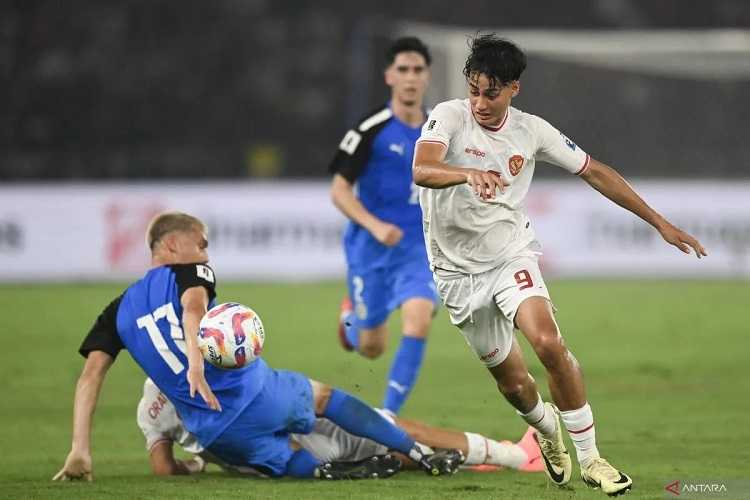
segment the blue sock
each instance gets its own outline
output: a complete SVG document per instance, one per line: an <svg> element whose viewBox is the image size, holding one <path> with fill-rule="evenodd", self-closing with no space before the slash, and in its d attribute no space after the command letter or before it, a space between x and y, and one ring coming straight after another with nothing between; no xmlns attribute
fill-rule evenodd
<svg viewBox="0 0 750 500"><path fill-rule="evenodd" d="M359 328L355 324L356 320L356 316L352 310L344 319L345 327L345 335L348 342L353 347L355 351L359 351L360 343L360 332Z"/></svg>
<svg viewBox="0 0 750 500"><path fill-rule="evenodd" d="M338 389L333 389L327 406L322 416L330 420L349 433L370 439L408 456L415 443L405 431L392 424L368 405L356 398Z"/></svg>
<svg viewBox="0 0 750 500"><path fill-rule="evenodd" d="M403 335L398 351L393 360L390 371L386 390L382 407L397 415L416 381L423 358L426 345L426 338L411 337Z"/></svg>
<svg viewBox="0 0 750 500"><path fill-rule="evenodd" d="M286 475L297 478L308 478L313 477L315 468L322 463L308 451L304 449L299 449L293 453L288 463L287 464Z"/></svg>

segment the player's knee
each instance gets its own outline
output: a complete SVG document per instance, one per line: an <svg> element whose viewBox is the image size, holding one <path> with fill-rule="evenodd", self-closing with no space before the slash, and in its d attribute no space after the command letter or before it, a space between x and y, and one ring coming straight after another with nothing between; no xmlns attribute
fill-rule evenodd
<svg viewBox="0 0 750 500"><path fill-rule="evenodd" d="M534 339L533 347L540 361L547 367L555 366L559 364L564 358L567 350L564 344L562 337L555 327L543 332Z"/></svg>
<svg viewBox="0 0 750 500"><path fill-rule="evenodd" d="M431 324L431 320L429 319L425 320L423 319L418 321L413 321L404 324L403 331L408 333L410 336L418 338L427 338Z"/></svg>
<svg viewBox="0 0 750 500"><path fill-rule="evenodd" d="M505 397L510 400L515 400L522 397L522 396L526 391L528 384L534 382L529 378L528 374L515 374L504 377L497 382L498 389L503 395Z"/></svg>

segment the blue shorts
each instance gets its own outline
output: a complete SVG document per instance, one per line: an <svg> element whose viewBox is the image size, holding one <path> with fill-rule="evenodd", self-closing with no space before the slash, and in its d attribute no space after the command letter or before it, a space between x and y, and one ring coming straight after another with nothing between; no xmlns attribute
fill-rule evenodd
<svg viewBox="0 0 750 500"><path fill-rule="evenodd" d="M355 314L355 326L359 328L373 328L383 323L392 311L400 307L402 303L412 298L423 298L431 300L436 307L439 299L427 260L418 258L409 260L405 259L387 266L368 269L364 268L350 267L348 271L347 283Z"/></svg>
<svg viewBox="0 0 750 500"><path fill-rule="evenodd" d="M290 446L289 433L307 434L312 431L315 421L315 415L312 388L307 377L299 373L281 370L271 370L263 388L255 399L219 437L209 446L208 451L231 465L252 467L261 472L270 476L281 476L285 474L288 462L293 452Z"/></svg>

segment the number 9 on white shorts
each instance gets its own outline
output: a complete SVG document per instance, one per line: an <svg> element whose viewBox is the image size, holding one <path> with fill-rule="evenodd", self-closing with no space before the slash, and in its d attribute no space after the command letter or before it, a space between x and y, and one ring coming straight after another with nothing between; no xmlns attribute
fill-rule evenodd
<svg viewBox="0 0 750 500"><path fill-rule="evenodd" d="M437 269L433 272L438 291L454 325L459 328L466 341L486 367L493 367L505 360L512 346L514 331L514 319L519 306L528 297L539 296L551 300L538 265L538 252L526 251L502 265L485 272L471 275Z"/></svg>

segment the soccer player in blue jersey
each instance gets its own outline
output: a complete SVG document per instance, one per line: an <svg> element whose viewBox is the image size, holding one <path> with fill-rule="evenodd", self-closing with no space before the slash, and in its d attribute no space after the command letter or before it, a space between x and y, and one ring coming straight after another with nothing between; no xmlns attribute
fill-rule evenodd
<svg viewBox="0 0 750 500"><path fill-rule="evenodd" d="M359 400L339 390L312 380L299 373L271 369L261 358L240 370L221 370L205 363L197 347L199 321L215 300L215 276L208 264L206 229L200 220L184 213L163 213L148 226L147 241L152 253L152 268L106 307L83 342L79 352L87 358L75 392L72 447L63 468L53 479L92 479L90 433L93 415L104 378L120 350L125 349L174 405L187 430L211 453L226 462L248 466L267 476L328 477L331 470L345 474L346 470L323 464L305 449L293 450L290 445L289 433L308 434L314 426L316 415L327 418L350 433L371 439L412 458L427 472L436 475L456 471L458 453L425 455L409 436ZM393 472L393 462L388 462L386 470L377 468L384 461L374 461L373 471L385 476Z"/></svg>
<svg viewBox="0 0 750 500"><path fill-rule="evenodd" d="M348 297L343 300L338 337L344 347L373 360L384 352L388 335L387 320L391 312L400 307L402 315L402 333L401 342L391 366L382 408L397 415L416 381L423 358L432 316L438 300L427 258L422 229L422 215L411 169L414 146L426 117L422 102L429 79L430 54L427 47L415 37L397 39L387 51L386 84L391 88L391 100L368 114L355 127L346 133L329 168L333 176L331 191L333 203L350 220L344 236L344 247L348 268Z"/></svg>

